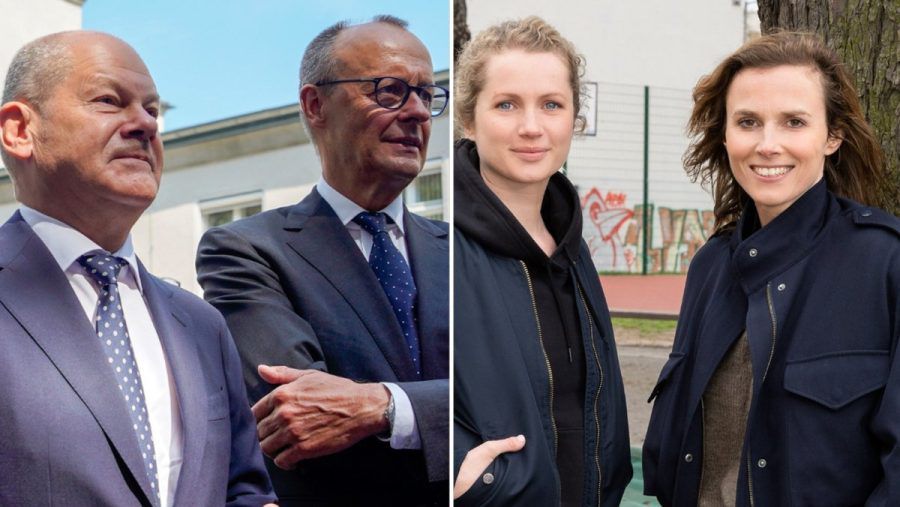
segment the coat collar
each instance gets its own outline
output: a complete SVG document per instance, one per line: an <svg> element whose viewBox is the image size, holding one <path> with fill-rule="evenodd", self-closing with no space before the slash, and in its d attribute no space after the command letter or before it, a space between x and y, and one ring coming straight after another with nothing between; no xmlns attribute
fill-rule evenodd
<svg viewBox="0 0 900 507"><path fill-rule="evenodd" d="M146 303L164 351L174 382L173 388L180 410L183 441L183 460L174 498L175 504L189 503L193 497L192 487L199 479L204 448L206 444L208 398L209 394L202 379L203 374L198 368L200 361L196 338L193 334L193 319L174 302L175 290L169 284L149 274L138 259L140 275Z"/></svg>
<svg viewBox="0 0 900 507"><path fill-rule="evenodd" d="M137 441L125 404L110 401L121 399L112 370L106 364L101 344L65 276L48 250L17 211L10 220L0 228L0 303L12 314L54 365L90 411L129 472L146 497L150 498L150 488Z"/></svg>
<svg viewBox="0 0 900 507"><path fill-rule="evenodd" d="M288 234L286 239L288 246L315 268L344 298L366 327L400 381L417 380L416 370L408 353L402 330L384 291L359 249L354 243L342 222L314 188L311 193L289 211L283 227ZM410 245L410 257L414 258L416 248ZM414 278L418 274L413 260Z"/></svg>
<svg viewBox="0 0 900 507"><path fill-rule="evenodd" d="M827 189L824 178L813 186L786 210L764 227L760 228L756 209L752 202L747 205L733 233L730 241L732 265L738 274L742 288L747 295L758 290L776 275L807 255L821 238L832 217L840 211L837 201Z"/></svg>
<svg viewBox="0 0 900 507"><path fill-rule="evenodd" d="M421 355L422 377L426 379L448 378L449 370L449 342L447 338L449 317L449 249L448 232L429 220L405 211L407 249L418 294L416 306Z"/></svg>

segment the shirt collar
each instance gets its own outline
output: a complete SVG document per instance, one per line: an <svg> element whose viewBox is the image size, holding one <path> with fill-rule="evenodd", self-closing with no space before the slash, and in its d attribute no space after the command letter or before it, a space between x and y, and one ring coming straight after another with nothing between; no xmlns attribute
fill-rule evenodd
<svg viewBox="0 0 900 507"><path fill-rule="evenodd" d="M78 257L91 252L106 252L105 250L83 234L65 223L44 214L25 205L21 205L19 211L25 221L43 242L63 272L68 271L73 264L77 264ZM129 234L121 248L112 254L123 259L127 262L135 280L138 290L142 291L136 255L134 251L131 235Z"/></svg>
<svg viewBox="0 0 900 507"><path fill-rule="evenodd" d="M326 182L323 176L316 184L316 188L321 197L329 204L343 224L346 226L351 223L356 216L361 212L368 211L363 208L337 191ZM386 207L378 211L386 214L395 223L402 234L404 233L403 213L404 209L402 193Z"/></svg>

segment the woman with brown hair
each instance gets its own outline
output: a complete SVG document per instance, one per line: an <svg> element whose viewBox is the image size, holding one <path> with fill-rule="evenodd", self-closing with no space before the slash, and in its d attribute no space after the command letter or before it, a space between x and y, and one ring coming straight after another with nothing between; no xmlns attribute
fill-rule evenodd
<svg viewBox="0 0 900 507"><path fill-rule="evenodd" d="M456 146L454 165L455 230L454 241L454 451L456 475L454 490L457 505L617 506L632 475L624 394L606 301L582 235L581 209L576 191L559 169L563 166L580 119L582 60L570 42L540 18L532 17L496 25L476 35L460 55L455 75L457 121L466 135Z"/></svg>
<svg viewBox="0 0 900 507"><path fill-rule="evenodd" d="M814 35L787 32L764 36L745 44L697 84L688 131L694 138L684 158L689 175L711 186L715 203L716 233L692 260L672 352L650 397L655 401L644 449L643 467L646 493L657 496L664 505L900 505L900 367L897 346L900 329L900 220L876 208L876 190L883 177L883 154L863 116L849 75L833 51Z"/></svg>

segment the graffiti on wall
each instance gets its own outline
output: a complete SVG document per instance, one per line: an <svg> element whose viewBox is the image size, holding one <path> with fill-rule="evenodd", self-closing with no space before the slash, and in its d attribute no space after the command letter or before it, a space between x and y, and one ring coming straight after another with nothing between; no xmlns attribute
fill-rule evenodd
<svg viewBox="0 0 900 507"><path fill-rule="evenodd" d="M641 273L643 268L644 212L642 204L630 209L626 206L627 194L608 191L604 193L595 187L582 197L582 211L584 223L584 235L597 271ZM714 216L712 210L677 209L649 204L650 243L647 249L648 273L684 273L698 249L702 246L714 230Z"/></svg>

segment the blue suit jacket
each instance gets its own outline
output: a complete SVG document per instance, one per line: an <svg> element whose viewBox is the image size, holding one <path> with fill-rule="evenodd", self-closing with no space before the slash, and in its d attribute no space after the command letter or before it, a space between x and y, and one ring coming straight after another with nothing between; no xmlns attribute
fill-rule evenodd
<svg viewBox="0 0 900 507"><path fill-rule="evenodd" d="M297 205L269 211L207 232L201 241L198 257L198 275L207 299L224 314L244 362L244 373L251 399L258 400L273 388L259 378L255 367L260 363L298 368L317 368L345 378L368 382L386 381L398 383L411 400L422 442L422 451L399 451L371 436L341 453L302 462L294 472L284 472L266 460L282 505L332 502L397 505L438 502L446 506L448 481L448 314L449 254L447 224L404 213L407 247L418 292L417 312L422 355L422 380L417 379L399 323L380 284L359 249L329 205L314 190Z"/></svg>
<svg viewBox="0 0 900 507"><path fill-rule="evenodd" d="M0 452L0 505L148 505L149 484L127 410L94 330L57 262L17 212L0 230ZM148 274L141 266L142 288L173 375L182 419L184 443L182 467L175 494L175 505L235 505L258 506L274 499L256 439L255 426L240 376L239 360L222 318L203 301Z"/></svg>

